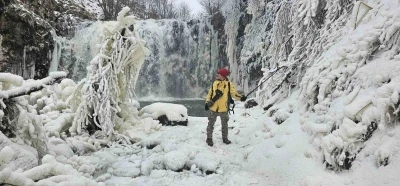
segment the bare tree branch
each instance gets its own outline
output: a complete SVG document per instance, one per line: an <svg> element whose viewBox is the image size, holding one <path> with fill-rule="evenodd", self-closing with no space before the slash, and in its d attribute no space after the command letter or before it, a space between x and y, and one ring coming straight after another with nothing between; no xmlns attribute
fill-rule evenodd
<svg viewBox="0 0 400 186"><path fill-rule="evenodd" d="M190 12L191 12L190 8L187 3L183 2L180 4L179 5L178 9L178 13L177 17L182 20L185 21L189 21L191 18Z"/></svg>

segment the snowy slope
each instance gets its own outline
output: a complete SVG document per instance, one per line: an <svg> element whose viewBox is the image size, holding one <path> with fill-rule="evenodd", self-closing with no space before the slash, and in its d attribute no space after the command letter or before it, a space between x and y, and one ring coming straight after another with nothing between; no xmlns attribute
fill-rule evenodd
<svg viewBox="0 0 400 186"><path fill-rule="evenodd" d="M337 173L324 168L323 162L309 153L312 148L312 137L302 130L302 125L300 121L301 109L297 103L298 91L289 98L275 107L290 113L288 118L279 126L275 121L275 117L269 117L260 107L244 110L243 104L239 104L236 113L229 122L229 137L233 143L229 145L222 144L220 123L218 119L214 133L214 146L210 147L205 143L207 118L189 117L189 124L186 128L181 126L173 127L162 127L160 131L151 134L143 139L143 143L152 149L142 149L140 153L119 156L110 167L116 167L108 170L109 178L104 182L109 185L244 185L346 185L394 185L400 181L397 175L397 166L400 161L399 155L394 155L389 165L385 167L377 167L375 159L371 157L376 147L387 148L386 142L399 147L398 136L394 131L390 137L380 131L368 141L364 150L360 153L351 170ZM133 169L140 170L141 176L130 174L134 179L129 178L120 170L127 166L132 167L126 170L134 173ZM123 150L113 149L104 149L103 153L115 153ZM204 170L208 170L214 173L207 175ZM397 126L395 131L400 130ZM398 148L394 149L398 153Z"/></svg>

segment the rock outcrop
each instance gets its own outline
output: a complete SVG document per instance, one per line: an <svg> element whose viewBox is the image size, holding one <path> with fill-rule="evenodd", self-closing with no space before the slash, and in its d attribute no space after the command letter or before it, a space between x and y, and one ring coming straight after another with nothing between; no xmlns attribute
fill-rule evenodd
<svg viewBox="0 0 400 186"><path fill-rule="evenodd" d="M55 47L54 37L57 35L69 35L74 32L75 24L84 19L93 19L94 16L86 12L84 8L69 1L64 2L52 0L36 0L32 1L6 0L0 2L0 70L13 73L21 76L26 79L31 78L40 79L48 75L48 71L52 58L52 52Z"/></svg>

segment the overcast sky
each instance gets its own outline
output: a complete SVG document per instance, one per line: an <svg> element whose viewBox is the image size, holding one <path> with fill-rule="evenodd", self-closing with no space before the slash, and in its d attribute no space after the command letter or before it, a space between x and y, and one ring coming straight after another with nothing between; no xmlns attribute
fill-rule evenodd
<svg viewBox="0 0 400 186"><path fill-rule="evenodd" d="M192 16L194 14L202 11L202 7L199 3L198 0L176 0L176 2L178 5L182 2L186 2L189 6L192 12Z"/></svg>

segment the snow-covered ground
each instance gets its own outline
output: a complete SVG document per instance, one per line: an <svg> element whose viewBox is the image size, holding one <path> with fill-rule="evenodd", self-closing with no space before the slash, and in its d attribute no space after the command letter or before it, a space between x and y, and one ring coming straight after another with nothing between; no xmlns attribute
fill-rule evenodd
<svg viewBox="0 0 400 186"><path fill-rule="evenodd" d="M161 127L161 129L143 138L142 144L152 149L143 148L133 153L129 153L130 147L119 147L104 149L86 158L92 160L105 156L109 157L108 161L102 162L108 164L106 185L236 185L386 185L396 185L400 180L397 175L399 160L398 155L394 154L388 166L378 167L375 157L369 156L372 150L379 146L385 148L384 143L399 143L398 127L388 136L383 132L378 132L366 143L366 147L361 151L350 170L338 173L325 169L323 163L312 157L308 151L312 146L311 142L312 138L307 133L302 131L302 125L300 121L301 105L297 104L297 91L289 99L281 103L276 107L288 112L290 116L279 126L276 121L277 113L271 117L260 107L245 109L243 104L238 104L235 115L231 115L229 123L229 138L233 143L228 145L222 144L220 120L218 118L214 134L214 147L209 147L205 142L206 136L207 118L195 117L190 117L188 126Z"/></svg>
<svg viewBox="0 0 400 186"><path fill-rule="evenodd" d="M398 153L400 145L400 127L394 127L390 132L376 131L358 155L350 170L337 173L324 168L323 162L312 156L312 137L302 130L303 126L300 117L304 113L302 109L303 105L297 101L298 97L298 90L287 99L274 107L277 111L272 115L259 107L244 109L244 103L238 103L235 114L230 116L229 127L229 138L233 143L228 145L222 144L220 120L218 118L214 132L214 146L210 147L205 143L207 122L207 117L189 117L189 126L163 126L158 130L144 135L140 143L129 145L121 145L115 144L109 148L103 148L99 151L81 156L77 156L68 152L66 146L51 147L52 151L59 150L55 159L62 164L56 164L54 159L46 155L42 163L54 171L58 169L64 170L71 165L80 172L86 172L85 176L93 175L92 179L98 182L103 182L107 185L239 185L305 185L309 186L322 185L395 185L400 182L398 171L400 160ZM379 167L375 157L377 155L374 149L384 149L389 147L395 147L388 165ZM12 149L6 147L1 150L0 164L11 160ZM50 144L62 145L61 141L51 137ZM33 174L33 169L22 174L32 177L41 173ZM0 174L0 181L10 172L2 170ZM69 184L73 183L70 175L57 177L69 180ZM73 173L81 180L87 179L79 173ZM97 185L88 180L85 185ZM388 152L386 149L378 152ZM315 116L309 116L310 120ZM277 121L283 121L280 125ZM14 174L20 174L17 170Z"/></svg>
<svg viewBox="0 0 400 186"><path fill-rule="evenodd" d="M228 145L222 144L220 123L218 119L214 133L214 146L210 147L205 144L207 118L186 117L187 109L176 106L181 111L170 115L189 120L188 126L161 126L154 115L143 110L140 115L138 103L133 101L133 90L146 50L134 33L130 31L125 23L132 23L133 17L122 17L126 10L118 16L119 24L104 37L102 52L92 60L87 80L77 84L67 79L54 86L47 86L39 92L13 99L11 103L6 99L14 92L29 91L32 85L43 85L43 81L23 81L21 77L13 77L9 74L4 75L1 86L1 105L4 110L0 114L2 131L0 135L0 184L25 185L121 185L326 185L398 185L400 179L398 175L400 159L398 153L400 149L399 106L400 79L398 75L400 14L398 1L385 1L369 0L369 4L373 7L360 22L349 21L348 27L342 27L347 32L337 32L339 39L329 43L331 47L320 54L321 58L311 61L298 87L283 89L282 94L270 87L262 87L258 99L261 106L245 110L243 103L238 104L229 122L229 138L233 143ZM144 108L168 115L173 107ZM280 78L274 78L273 83L279 82ZM139 51L132 55L127 51ZM278 92L274 94L262 90ZM269 105L268 111L262 110Z"/></svg>

